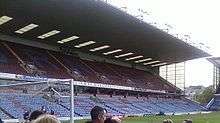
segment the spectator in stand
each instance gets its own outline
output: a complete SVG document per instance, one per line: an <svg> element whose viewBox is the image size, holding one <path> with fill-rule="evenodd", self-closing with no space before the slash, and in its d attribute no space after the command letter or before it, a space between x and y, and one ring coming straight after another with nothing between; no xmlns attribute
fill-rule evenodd
<svg viewBox="0 0 220 123"><path fill-rule="evenodd" d="M46 113L43 112L38 110L36 110L32 112L29 117L29 121L32 121L36 119L40 116Z"/></svg>
<svg viewBox="0 0 220 123"><path fill-rule="evenodd" d="M35 121L34 119L33 123L61 123L55 116L47 114L46 114L39 116Z"/></svg>
<svg viewBox="0 0 220 123"><path fill-rule="evenodd" d="M91 117L91 120L93 121L88 121L85 123L104 123L106 119L106 110L103 108L98 106L94 106L96 107L93 107L90 113Z"/></svg>
<svg viewBox="0 0 220 123"><path fill-rule="evenodd" d="M164 123L172 123L174 122L170 119L167 119L162 122Z"/></svg>
<svg viewBox="0 0 220 123"><path fill-rule="evenodd" d="M51 115L54 115L55 114L54 110L51 109L50 112Z"/></svg>
<svg viewBox="0 0 220 123"><path fill-rule="evenodd" d="M30 113L30 109L29 111L25 111L23 115L23 119L26 120L30 119L29 118Z"/></svg>
<svg viewBox="0 0 220 123"><path fill-rule="evenodd" d="M41 109L42 112L46 113L47 112L45 106L42 106Z"/></svg>

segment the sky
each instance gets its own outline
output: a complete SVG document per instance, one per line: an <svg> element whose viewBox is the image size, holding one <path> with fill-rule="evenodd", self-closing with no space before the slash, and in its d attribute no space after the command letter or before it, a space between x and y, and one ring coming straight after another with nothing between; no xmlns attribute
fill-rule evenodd
<svg viewBox="0 0 220 123"><path fill-rule="evenodd" d="M211 54L216 57L220 56L220 36L218 36L219 31L220 27L220 9L219 4L220 6L220 1L216 0L107 0L115 5L120 6L126 6L130 9L134 11L140 8L147 12L158 20L169 24L173 26L179 33L190 34L191 38L194 42L200 43L204 43L205 45L210 47ZM200 59L192 60L186 62L186 86L195 85L199 85L208 86L213 83L213 65L208 61L204 58Z"/></svg>

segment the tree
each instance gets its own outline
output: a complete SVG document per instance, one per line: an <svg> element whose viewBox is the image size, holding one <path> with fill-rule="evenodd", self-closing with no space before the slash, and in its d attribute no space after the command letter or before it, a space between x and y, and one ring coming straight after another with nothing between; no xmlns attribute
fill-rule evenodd
<svg viewBox="0 0 220 123"><path fill-rule="evenodd" d="M194 96L194 100L202 104L207 104L213 97L214 91L212 86L210 86L206 88L205 89L202 93L198 94L195 94Z"/></svg>

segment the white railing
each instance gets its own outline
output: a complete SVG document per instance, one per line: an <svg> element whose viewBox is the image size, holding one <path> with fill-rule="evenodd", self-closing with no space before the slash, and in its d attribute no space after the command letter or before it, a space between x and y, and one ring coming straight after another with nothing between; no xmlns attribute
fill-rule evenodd
<svg viewBox="0 0 220 123"><path fill-rule="evenodd" d="M208 104L206 106L207 109L211 108L210 107L214 102L214 98L212 98Z"/></svg>

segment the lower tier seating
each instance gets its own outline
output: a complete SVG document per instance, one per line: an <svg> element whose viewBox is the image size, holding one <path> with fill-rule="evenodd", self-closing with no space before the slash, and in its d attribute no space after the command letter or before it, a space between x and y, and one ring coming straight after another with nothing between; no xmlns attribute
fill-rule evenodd
<svg viewBox="0 0 220 123"><path fill-rule="evenodd" d="M75 96L74 100L75 110L75 116L89 116L90 111L96 104L106 109L110 113L114 115L122 115L145 114L155 114L160 112L169 113L177 113L190 112L201 111L205 109L201 106L191 101L184 99L177 99L155 98L151 98L141 97L137 98L133 97L129 97L125 98L120 96L116 96L110 97L106 95L99 96L95 97L90 95L78 95L80 96ZM0 108L2 109L12 116L16 118L22 118L25 111L29 110L33 111L39 109L43 106L46 107L47 111L53 110L57 116L62 117L66 117L70 115L70 97L66 96L67 97L60 97L55 100L57 101L52 101L48 99L43 98L43 96L37 95L13 93L0 93ZM0 116L6 119L10 117L0 110Z"/></svg>

